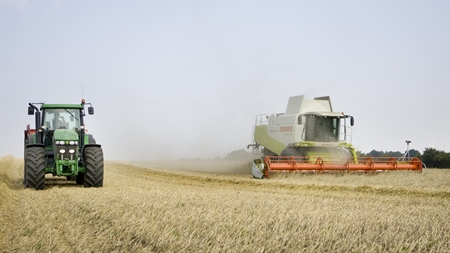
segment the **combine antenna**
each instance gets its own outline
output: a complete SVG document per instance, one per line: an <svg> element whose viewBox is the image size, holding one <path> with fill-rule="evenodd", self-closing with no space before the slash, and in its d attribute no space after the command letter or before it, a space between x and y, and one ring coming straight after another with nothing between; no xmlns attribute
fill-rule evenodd
<svg viewBox="0 0 450 253"><path fill-rule="evenodd" d="M409 159L409 144L413 142L409 140L407 140L405 141L407 145L407 149L405 153L400 159L400 160L404 161L405 159Z"/></svg>
<svg viewBox="0 0 450 253"><path fill-rule="evenodd" d="M82 84L82 100L84 97L84 84Z"/></svg>

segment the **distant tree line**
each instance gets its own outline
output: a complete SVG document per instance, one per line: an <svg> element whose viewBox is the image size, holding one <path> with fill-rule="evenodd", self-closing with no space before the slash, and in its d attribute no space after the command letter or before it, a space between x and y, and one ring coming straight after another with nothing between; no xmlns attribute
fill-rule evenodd
<svg viewBox="0 0 450 253"><path fill-rule="evenodd" d="M427 168L450 168L450 153L443 151L438 150L434 148L426 148L422 154L418 151L414 149L409 150L409 157L417 157L425 164ZM400 157L404 155L404 154L398 151L392 151L386 152L373 150L368 153L360 153L359 157Z"/></svg>
<svg viewBox="0 0 450 253"><path fill-rule="evenodd" d="M444 151L438 150L434 148L426 148L423 154L419 156L418 156L427 167L428 168L450 168L450 153L448 153Z"/></svg>
<svg viewBox="0 0 450 253"><path fill-rule="evenodd" d="M223 158L224 160L241 161L252 161L250 160L254 159L254 154L245 150L246 149L238 149L240 150L236 150L229 153Z"/></svg>
<svg viewBox="0 0 450 253"><path fill-rule="evenodd" d="M382 151L373 150L366 154L364 153L360 153L359 157L400 157L404 155L404 153L402 153L399 151L386 151L388 152ZM420 156L420 152L414 149L410 149L408 153L409 155L407 156L412 157L418 157Z"/></svg>

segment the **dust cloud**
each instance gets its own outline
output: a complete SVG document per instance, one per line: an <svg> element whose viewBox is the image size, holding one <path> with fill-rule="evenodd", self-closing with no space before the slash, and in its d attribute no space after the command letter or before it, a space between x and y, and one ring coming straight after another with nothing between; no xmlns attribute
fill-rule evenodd
<svg viewBox="0 0 450 253"><path fill-rule="evenodd" d="M251 169L252 161L239 161L217 160L151 160L147 161L127 161L123 163L131 164L136 166L154 169L172 170L179 171L205 172L206 173L231 174L245 175L243 174L251 175Z"/></svg>

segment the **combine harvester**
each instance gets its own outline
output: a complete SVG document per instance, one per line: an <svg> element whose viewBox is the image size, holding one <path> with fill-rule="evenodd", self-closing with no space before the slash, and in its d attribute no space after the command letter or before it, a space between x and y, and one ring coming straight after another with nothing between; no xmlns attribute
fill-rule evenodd
<svg viewBox="0 0 450 253"><path fill-rule="evenodd" d="M271 173L279 171L290 172L298 171L305 172L370 172L392 170L407 170L422 171L422 162L417 158L405 158L367 157L359 158L351 142L354 122L354 118L341 112L333 112L329 96L318 97L313 100L306 100L303 95L289 98L286 112L269 115L265 114L257 115L253 132L253 144L248 145L247 148L252 147L254 151L259 151L263 153L264 157L254 160L252 168L252 173L255 178L270 178Z"/></svg>

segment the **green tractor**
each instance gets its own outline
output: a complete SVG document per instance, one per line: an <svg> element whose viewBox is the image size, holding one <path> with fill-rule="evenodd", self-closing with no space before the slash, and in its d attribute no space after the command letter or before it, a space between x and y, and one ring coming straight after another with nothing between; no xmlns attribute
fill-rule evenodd
<svg viewBox="0 0 450 253"><path fill-rule="evenodd" d="M28 187L40 190L45 188L45 174L51 174L54 176L65 177L69 180L74 180L79 185L83 185L86 187L99 187L103 186L104 165L103 152L100 144L96 144L95 140L91 134L87 134L84 125L84 120L85 112L84 108L86 104L83 98L81 104L59 104L29 103L28 115L35 115L35 129L31 129L29 123L24 133L25 137L24 142L24 179L23 184ZM94 115L94 109L90 103L89 102L88 113ZM40 104L40 108L36 107Z"/></svg>

